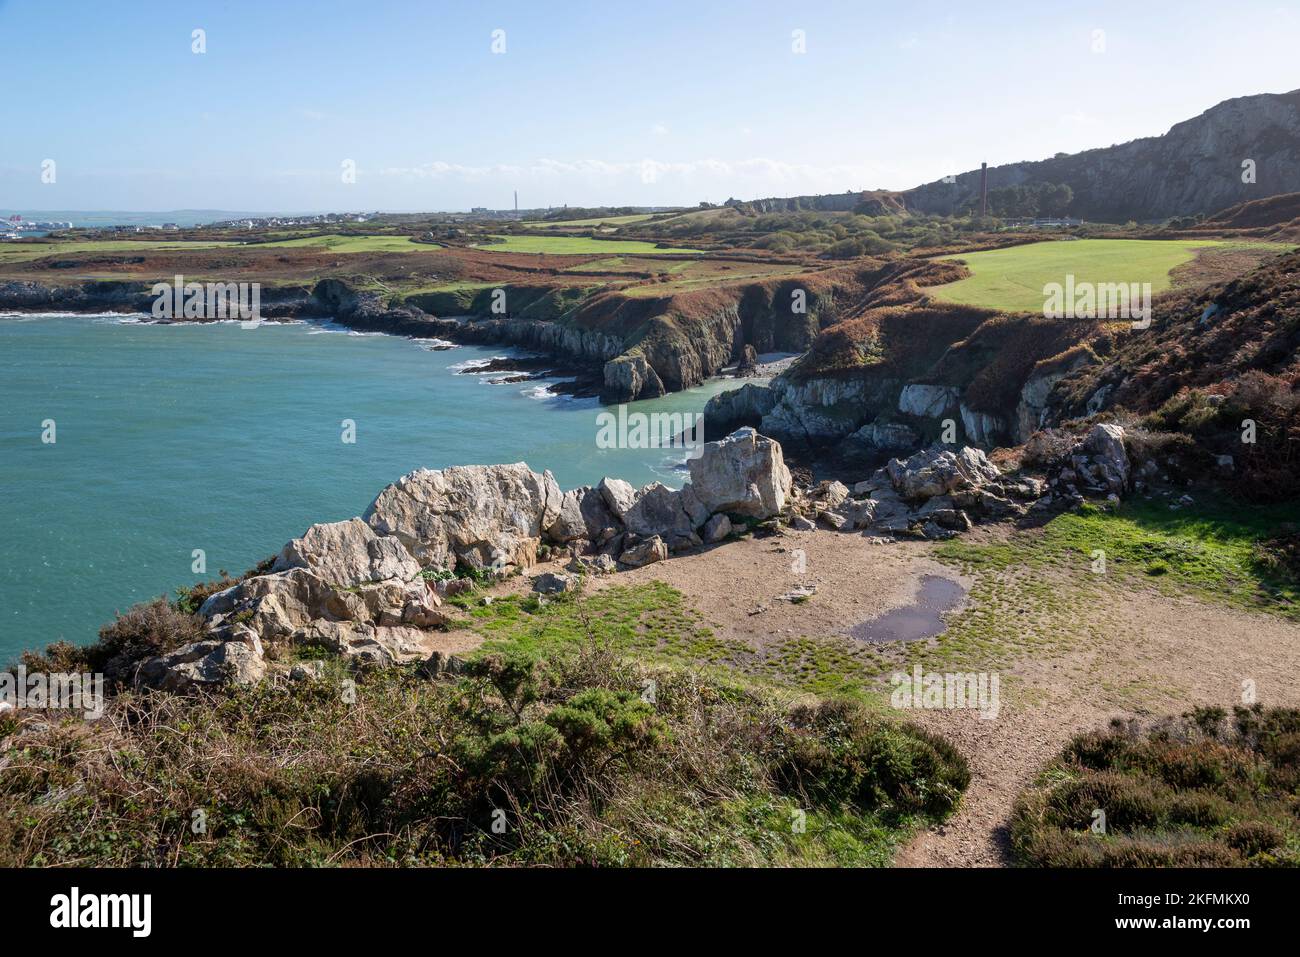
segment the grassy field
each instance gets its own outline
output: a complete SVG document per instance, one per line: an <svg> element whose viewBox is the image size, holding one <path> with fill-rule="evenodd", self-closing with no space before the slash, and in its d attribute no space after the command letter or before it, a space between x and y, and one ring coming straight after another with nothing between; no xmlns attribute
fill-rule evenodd
<svg viewBox="0 0 1300 957"><path fill-rule="evenodd" d="M658 248L651 242L623 240L599 240L583 237L519 236L493 237L504 241L478 247L494 251L509 253L546 253L562 255L611 254L651 255L668 253L698 253L702 250L686 248Z"/></svg>
<svg viewBox="0 0 1300 957"><path fill-rule="evenodd" d="M1196 257L1199 250L1230 247L1274 248L1281 253L1286 247L1280 244L1247 244L1205 240L1131 240L1089 239L1046 242L944 257L966 261L973 276L929 290L940 298L973 306L1011 311L1041 312L1045 303L1044 286L1049 283L1064 283L1067 274L1073 274L1076 283L1149 282L1155 295L1170 287L1170 271Z"/></svg>
<svg viewBox="0 0 1300 957"><path fill-rule="evenodd" d="M416 244L408 236L331 235L267 242L258 246L299 248L306 247L320 247L339 253L368 252L429 252L440 248L429 244Z"/></svg>
<svg viewBox="0 0 1300 957"><path fill-rule="evenodd" d="M529 222L522 224L529 228L552 227L619 226L651 219L654 214L647 213L611 217L579 219L562 221L551 221Z"/></svg>
<svg viewBox="0 0 1300 957"><path fill-rule="evenodd" d="M0 263L27 261L54 255L81 253L109 253L114 254L129 253L147 250L186 249L198 249L240 245L233 242L214 241L209 242L107 240L97 241L78 241L47 243L0 243Z"/></svg>

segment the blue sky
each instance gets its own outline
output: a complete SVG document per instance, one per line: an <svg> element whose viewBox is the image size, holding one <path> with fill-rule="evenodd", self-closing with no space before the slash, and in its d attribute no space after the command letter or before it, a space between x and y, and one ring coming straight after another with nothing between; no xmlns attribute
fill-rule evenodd
<svg viewBox="0 0 1300 957"><path fill-rule="evenodd" d="M1158 133L1228 97L1300 88L1294 45L1300 33L1300 2L998 2L775 2L771 0L451 2L368 0L184 2L180 0L0 0L0 47L7 55L0 105L0 208L53 209L429 210L508 206L517 187L521 206L692 204L705 200L910 186L969 168L1101 146ZM192 30L205 30L207 53L192 53ZM56 162L55 183L41 183L41 163ZM492 31L505 30L505 53L492 53ZM343 161L356 162L356 182L343 183ZM803 31L806 53L793 52L795 30ZM1094 51L1094 31L1104 31L1104 50Z"/></svg>

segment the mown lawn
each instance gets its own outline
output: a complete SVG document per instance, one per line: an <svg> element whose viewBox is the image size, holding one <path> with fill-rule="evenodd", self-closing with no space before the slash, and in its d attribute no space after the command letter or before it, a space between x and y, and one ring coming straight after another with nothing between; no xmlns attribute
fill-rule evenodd
<svg viewBox="0 0 1300 957"><path fill-rule="evenodd" d="M944 257L965 262L973 274L968 278L928 289L940 298L969 305L1009 311L1042 312L1045 299L1044 286L1050 283L1065 284L1067 275L1073 275L1076 283L1150 283L1153 296L1171 287L1170 271L1194 258L1200 250L1215 248L1274 248L1280 253L1289 247L1281 244L1228 242L1204 240L1154 240L1086 239L1051 241Z"/></svg>

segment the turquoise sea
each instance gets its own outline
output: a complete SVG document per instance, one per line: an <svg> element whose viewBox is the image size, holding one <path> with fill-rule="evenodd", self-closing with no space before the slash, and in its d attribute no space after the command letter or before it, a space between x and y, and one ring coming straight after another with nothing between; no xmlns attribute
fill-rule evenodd
<svg viewBox="0 0 1300 957"><path fill-rule="evenodd" d="M613 450L596 446L598 400L548 396L543 383L491 384L492 374L456 374L455 370L511 351L469 346L434 352L427 343L378 334L357 334L324 323L153 325L124 316L0 317L0 663L59 638L86 644L117 610L195 581L244 571L314 523L360 515L383 486L417 467L525 461L536 470L550 468L565 489L613 474L639 485L656 479L677 487L684 479L681 449ZM629 411L700 411L708 397L735 384L721 380L662 400L630 404ZM205 551L207 575L191 572L195 549ZM355 422L355 444L342 442L344 419ZM54 420L55 443L42 442L45 420Z"/></svg>

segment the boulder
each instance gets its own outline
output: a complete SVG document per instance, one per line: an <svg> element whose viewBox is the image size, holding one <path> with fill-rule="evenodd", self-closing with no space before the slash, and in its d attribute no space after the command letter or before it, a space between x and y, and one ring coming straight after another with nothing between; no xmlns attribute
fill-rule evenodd
<svg viewBox="0 0 1300 957"><path fill-rule="evenodd" d="M403 662L426 659L432 651L432 646L445 636L410 626L378 626L373 624L317 620L303 635L304 640L320 644L360 665L374 667L388 667Z"/></svg>
<svg viewBox="0 0 1300 957"><path fill-rule="evenodd" d="M864 529L872 525L875 521L876 503L870 499L859 501L851 500L844 502L835 512L847 521L848 528L856 529Z"/></svg>
<svg viewBox="0 0 1300 957"><path fill-rule="evenodd" d="M699 545L701 540L695 533L695 525L684 504L682 492L670 489L660 483L652 483L641 490L634 505L624 513L623 519L627 530L635 535L643 537L661 536L672 551Z"/></svg>
<svg viewBox="0 0 1300 957"><path fill-rule="evenodd" d="M658 536L654 536L624 551L619 557L619 562L623 564L634 568L665 560L669 553L666 543Z"/></svg>
<svg viewBox="0 0 1300 957"><path fill-rule="evenodd" d="M724 514L714 514L705 524L703 530L703 541L711 544L719 542L727 538L732 533L732 524L729 518Z"/></svg>
<svg viewBox="0 0 1300 957"><path fill-rule="evenodd" d="M313 525L300 537L289 542L277 557L272 567L273 573L304 567L326 583L342 588L392 578L405 580L417 576L421 567L400 540L390 537L381 537L361 519L355 518L346 521Z"/></svg>
<svg viewBox="0 0 1300 957"><path fill-rule="evenodd" d="M226 684L249 685L261 681L267 669L260 640L251 630L242 629L237 638L231 640L205 639L187 644L170 653L145 660L139 666L135 679L137 684L172 691L181 692L200 687Z"/></svg>
<svg viewBox="0 0 1300 957"><path fill-rule="evenodd" d="M576 591L579 585L579 578L573 575L547 572L536 576L532 580L532 591L544 594L556 594Z"/></svg>
<svg viewBox="0 0 1300 957"><path fill-rule="evenodd" d="M835 510L850 497L850 490L842 483L836 480L824 480L809 492L808 498L819 508L825 510Z"/></svg>
<svg viewBox="0 0 1300 957"><path fill-rule="evenodd" d="M583 556L574 556L565 567L567 571L582 574L597 574L601 575L613 573L617 570L616 561L608 554L599 554L591 557Z"/></svg>
<svg viewBox="0 0 1300 957"><path fill-rule="evenodd" d="M591 486L582 486L576 489L563 493L560 508L555 521L547 530L547 536L550 540L561 544L582 539L596 540L604 529L618 523L607 504L604 496L600 490Z"/></svg>
<svg viewBox="0 0 1300 957"><path fill-rule="evenodd" d="M1108 423L1099 423L1094 425L1082 443L1082 450L1090 459L1092 476L1111 492L1121 494L1127 489L1131 471L1130 462L1125 449L1125 431L1119 426Z"/></svg>
<svg viewBox="0 0 1300 957"><path fill-rule="evenodd" d="M542 534L556 523L564 498L551 472L534 473L523 462L509 465L457 466L441 470L420 469L405 476L382 491L367 511L364 519L379 535L396 536L423 565L445 570L461 565L481 570L532 566Z"/></svg>
<svg viewBox="0 0 1300 957"><path fill-rule="evenodd" d="M599 484L598 488L610 512L621 522L625 514L636 503L637 491L631 484L623 480L604 477Z"/></svg>
<svg viewBox="0 0 1300 957"><path fill-rule="evenodd" d="M690 520L693 528L699 529L707 522L711 514L710 510L706 507L695 492L691 484L687 481L680 491L682 507Z"/></svg>
<svg viewBox="0 0 1300 957"><path fill-rule="evenodd" d="M779 514L790 494L792 482L790 473L784 462L780 444L756 432L753 428L745 427L719 441L706 443L700 456L689 461L692 487L695 495L709 512L725 512L764 519Z"/></svg>
<svg viewBox="0 0 1300 957"><path fill-rule="evenodd" d="M232 587L211 595L199 609L199 616L209 621L209 627L219 626L236 612L250 611L254 627L267 638L284 636L305 625L313 618L328 614L345 617L352 609L345 598L340 598L334 588L306 568L294 568L287 571L249 578Z"/></svg>
<svg viewBox="0 0 1300 957"><path fill-rule="evenodd" d="M892 459L886 468L896 491L906 500L922 500L962 489L977 487L999 480L1000 473L988 460L982 451L968 446L956 451L931 448L917 453L905 460Z"/></svg>
<svg viewBox="0 0 1300 957"><path fill-rule="evenodd" d="M824 511L819 514L818 518L829 527L838 531L850 529L852 525L851 521L845 516L837 512L829 511Z"/></svg>

